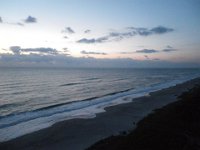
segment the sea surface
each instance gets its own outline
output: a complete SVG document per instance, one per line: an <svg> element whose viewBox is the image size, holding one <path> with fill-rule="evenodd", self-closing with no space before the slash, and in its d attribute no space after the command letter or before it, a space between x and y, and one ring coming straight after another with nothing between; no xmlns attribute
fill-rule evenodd
<svg viewBox="0 0 200 150"><path fill-rule="evenodd" d="M74 118L94 118L96 113L104 112L104 108L109 106L116 105L123 103L131 102L133 98L143 96L155 91L175 85L200 76L200 69L80 69L58 68L0 68L0 142L9 140L25 134L33 132L50 126L57 122Z"/></svg>

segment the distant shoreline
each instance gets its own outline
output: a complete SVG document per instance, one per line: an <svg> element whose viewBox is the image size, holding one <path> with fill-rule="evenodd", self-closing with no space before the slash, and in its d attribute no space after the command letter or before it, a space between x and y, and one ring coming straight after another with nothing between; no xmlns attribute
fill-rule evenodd
<svg viewBox="0 0 200 150"><path fill-rule="evenodd" d="M119 134L119 132L130 130L135 128L135 124L145 116L150 113L153 109L160 108L165 105L170 103L176 101L176 97L188 89L193 87L198 81L199 84L200 79L197 78L175 86L165 89L151 93L149 97L144 97L136 98L133 102L106 108L106 113L102 113L98 114L95 118L89 119L74 119L61 122L57 123L51 127L17 138L7 142L0 143L0 148L7 149L27 149L31 148L40 149L55 149L59 147L59 149L74 149L72 150L84 149L88 147L98 141L106 137L113 135Z"/></svg>

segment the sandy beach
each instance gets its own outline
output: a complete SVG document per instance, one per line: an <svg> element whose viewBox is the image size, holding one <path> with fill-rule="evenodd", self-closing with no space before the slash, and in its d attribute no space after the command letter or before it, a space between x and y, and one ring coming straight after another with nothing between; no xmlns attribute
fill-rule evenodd
<svg viewBox="0 0 200 150"><path fill-rule="evenodd" d="M147 0L0 0L0 114L0 150L200 150L200 38L199 34L200 20L200 0L157 0L153 1ZM173 144L178 147L173 148ZM173 107L178 103L177 107Z"/></svg>
<svg viewBox="0 0 200 150"><path fill-rule="evenodd" d="M0 143L0 149L5 149L13 150L17 149L28 150L38 149L47 150L61 149L70 150L81 150L85 149L89 147L96 142L112 135L118 135L124 131L128 131L135 128L138 121L139 121L150 113L155 109L160 108L172 102L176 101L178 96L185 91L193 87L196 83L200 83L200 79L199 78L165 89L156 92L150 93L150 96L141 97L133 100L133 102L110 107L106 108L106 112L98 114L95 118L87 119L76 119L64 121L56 124L51 127L20 137L4 143ZM18 130L23 130L22 128Z"/></svg>
<svg viewBox="0 0 200 150"><path fill-rule="evenodd" d="M134 150L194 150L200 150L200 117L199 119L200 113L200 83L198 83L192 88L187 91L182 93L178 98L179 100L169 104L159 109L154 110L154 112L145 117L137 123L137 127L128 133L126 131L122 134L115 136L111 136L100 141L99 141L86 150Z"/></svg>

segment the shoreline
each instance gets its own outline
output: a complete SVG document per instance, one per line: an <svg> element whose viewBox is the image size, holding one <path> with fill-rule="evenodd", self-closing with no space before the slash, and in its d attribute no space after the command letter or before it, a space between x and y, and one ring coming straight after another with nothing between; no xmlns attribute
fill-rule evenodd
<svg viewBox="0 0 200 150"><path fill-rule="evenodd" d="M182 93L178 98L179 100L169 104L161 108L157 109L152 113L151 113L138 122L137 127L133 130L128 133L124 131L122 134L115 136L111 136L107 138L101 140L96 143L86 150L121 150L123 149L128 150L133 150L131 149L138 150L169 150L173 149L180 150L200 150L200 129L199 131L200 125L200 119L199 117L200 113L199 109L200 105L199 97L200 99L200 81L193 88L187 91Z"/></svg>
<svg viewBox="0 0 200 150"><path fill-rule="evenodd" d="M150 96L145 96L137 98L133 101L129 103L125 103L118 105L112 106L105 108L106 112L102 113L98 113L95 118L79 119L75 119L59 122L48 128L37 131L17 138L9 141L0 143L0 148L5 149L57 149L55 148L63 149L68 149L79 150L87 148L96 142L102 139L112 135L116 135L121 132L130 130L135 128L137 122L142 119L150 113L155 109L160 108L172 102L176 101L177 96L188 89L192 88L196 82L200 82L200 78L196 78L174 86L154 92L150 93Z"/></svg>
<svg viewBox="0 0 200 150"><path fill-rule="evenodd" d="M57 123L68 120L75 119L84 119L95 118L98 113L104 113L106 108L132 102L137 98L150 95L150 93L162 90L191 80L195 78L194 76L192 77L187 77L180 79L175 79L171 81L154 84L153 85L141 88L132 88L128 90L117 92L103 96L94 98L91 100L83 100L65 103L47 107L51 109L44 108L26 113L21 113L14 115L9 115L11 116L1 118L0 133L0 142L5 142L29 134L36 132L43 129L48 128ZM19 132L18 128L24 128Z"/></svg>

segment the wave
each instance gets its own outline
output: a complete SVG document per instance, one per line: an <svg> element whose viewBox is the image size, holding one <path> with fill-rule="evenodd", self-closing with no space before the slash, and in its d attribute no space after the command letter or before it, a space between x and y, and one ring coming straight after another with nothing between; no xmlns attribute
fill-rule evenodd
<svg viewBox="0 0 200 150"><path fill-rule="evenodd" d="M101 78L87 78L89 79L84 79L87 80L97 80Z"/></svg>
<svg viewBox="0 0 200 150"><path fill-rule="evenodd" d="M196 77L191 77L189 78L179 79L169 82L162 83L153 85L148 87L142 87L138 89L129 89L122 91L107 94L101 97L93 97L89 99L82 100L74 102L58 104L46 107L38 110L7 116L0 119L0 141L7 141L16 137L42 129L51 126L57 122L70 119L77 118L91 118L95 117L97 113L104 112L106 107L112 106L124 103L132 102L134 98L144 96L152 92L162 89L167 88L194 78ZM20 128L24 128L19 133L18 129Z"/></svg>
<svg viewBox="0 0 200 150"><path fill-rule="evenodd" d="M60 85L60 87L67 86L76 85L85 84L83 83L79 82L81 83L69 83Z"/></svg>
<svg viewBox="0 0 200 150"><path fill-rule="evenodd" d="M60 87L67 86L77 85L86 84L85 82L71 82L73 83L68 83L60 85ZM97 80L101 78L89 78L84 80L84 81L88 81Z"/></svg>
<svg viewBox="0 0 200 150"><path fill-rule="evenodd" d="M52 111L54 107L56 110L59 106L60 107L74 103L74 104L77 103L83 102L85 101L90 102L90 101L98 99L108 97L106 96L111 96L113 95L122 93L127 92L134 89L135 88L130 88L132 89L128 89L120 91L107 94L100 97L92 97L87 99L79 100L75 100L75 102L68 102L56 104L45 107L31 111L23 112L16 114L11 114L3 116L0 116L0 119L11 117L23 116L27 116L27 114L32 114L47 110L48 112L48 110ZM51 114L46 114L44 113L40 115L33 115L27 118L20 117L16 122L8 123L0 123L0 128L1 128L19 123L26 121L28 121L34 119L38 117L44 117L49 115ZM15 104L6 104L1 106L0 107L0 108L7 107L12 107L17 105ZM71 111L76 110L81 108L77 107L71 107L68 109L63 110L66 111ZM62 110L57 110L57 111L53 113L60 113L64 111ZM93 103L85 106L82 106L82 108L85 107L89 107L87 106L93 105Z"/></svg>
<svg viewBox="0 0 200 150"><path fill-rule="evenodd" d="M9 104L4 104L0 105L0 109L12 107L15 107L19 104L17 103L13 103ZM0 117L1 119L1 115Z"/></svg>
<svg viewBox="0 0 200 150"><path fill-rule="evenodd" d="M0 87L9 86L16 85L20 85L22 83L18 82L20 83L10 83L0 84Z"/></svg>

